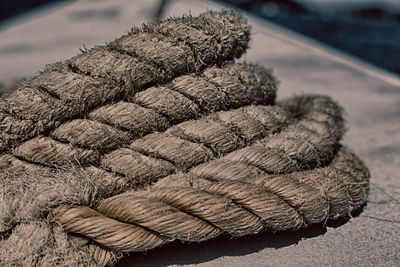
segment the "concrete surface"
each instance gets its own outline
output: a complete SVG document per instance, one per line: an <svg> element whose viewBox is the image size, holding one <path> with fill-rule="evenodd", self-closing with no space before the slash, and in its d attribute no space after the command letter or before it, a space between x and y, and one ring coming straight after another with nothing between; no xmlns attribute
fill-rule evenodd
<svg viewBox="0 0 400 267"><path fill-rule="evenodd" d="M345 108L348 130L343 142L362 158L371 171L371 190L368 204L361 211L348 221L329 222L327 226L319 225L294 233L274 234L266 233L240 238L224 236L205 242L192 244L176 242L145 253L135 253L117 265L120 266L307 266L400 266L400 78L303 37L254 18L250 18L253 29L251 48L243 60L273 68L281 83L278 93L280 99L296 94L313 93L330 95ZM130 26L136 25L149 20L157 1L130 1L126 0L106 1L86 0L40 12L38 16L13 25L0 32L0 81L37 73L45 64L71 57L76 54L84 42L87 47L110 40L129 30ZM209 1L171 1L166 12L172 16L190 12L195 15L207 9L216 9L221 7Z"/></svg>

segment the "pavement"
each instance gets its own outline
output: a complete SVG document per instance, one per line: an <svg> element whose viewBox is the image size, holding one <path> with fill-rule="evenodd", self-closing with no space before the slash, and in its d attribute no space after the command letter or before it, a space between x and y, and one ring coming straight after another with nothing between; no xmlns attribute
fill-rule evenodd
<svg viewBox="0 0 400 267"><path fill-rule="evenodd" d="M312 93L329 95L345 108L348 131L343 140L365 163L371 171L371 188L368 204L348 221L329 222L326 226L318 225L297 232L273 234L266 232L252 236L237 238L223 236L200 243L187 243L175 242L145 253L134 253L116 266L318 266L400 266L400 86L399 77L314 41L262 20L249 16L249 22L254 26L250 50L241 60L272 68L281 82L278 92L278 99L301 94ZM61 4L36 13L21 21L11 23L0 31L0 82L37 74L46 64L74 56L84 44L88 48L115 38L128 31L131 27L150 20L159 1L142 0L133 2L126 0L104 1L87 0ZM195 16L207 9L221 9L220 5L206 1L171 1L165 11L166 15L179 15L190 12Z"/></svg>

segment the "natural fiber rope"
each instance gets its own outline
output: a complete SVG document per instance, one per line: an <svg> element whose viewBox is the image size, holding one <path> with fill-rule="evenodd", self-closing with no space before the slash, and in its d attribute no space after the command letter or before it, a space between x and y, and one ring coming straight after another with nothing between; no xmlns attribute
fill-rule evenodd
<svg viewBox="0 0 400 267"><path fill-rule="evenodd" d="M126 96L132 96L134 92L142 90L150 85L168 80L181 74L195 71L203 68L208 65L219 64L239 56L246 50L249 39L249 27L245 19L236 13L228 11L218 13L212 12L205 13L197 17L185 17L178 19L172 19L159 23L146 26L141 30L134 29L129 34L117 39L109 44L92 49L65 62L49 66L47 70L37 77L21 85L20 89L3 99L0 103L0 151L10 149L20 142L58 125L64 121L104 103Z"/></svg>
<svg viewBox="0 0 400 267"><path fill-rule="evenodd" d="M72 249L69 242L91 256L100 266L113 263L121 252L148 250L174 240L201 241L226 233L236 236L258 233L262 230L277 231L295 230L316 223L348 216L367 201L369 172L358 158L339 143L345 131L341 108L327 96L298 96L275 105L276 81L269 71L255 65L223 63L243 54L249 39L249 25L236 13L225 11L218 13L209 12L195 18L173 19L136 30L103 47L96 48L65 62L51 66L42 74L26 83L14 93L0 100L0 152L0 168L5 190L0 190L0 233L4 244L21 244L23 237L37 230L50 240L45 250L29 256L27 262L44 262L48 264L77 265L91 261ZM22 185L7 173L26 174L31 185ZM54 171L72 163L77 166L62 172L58 178ZM25 205L32 209L25 213L17 210ZM16 261L0 258L0 263L9 264ZM68 242L59 227L53 223L60 225L68 234ZM60 248L69 252L58 257ZM46 230L49 224L43 218L52 221L51 229Z"/></svg>
<svg viewBox="0 0 400 267"><path fill-rule="evenodd" d="M272 231L292 230L332 218L336 219L347 215L366 201L369 173L356 157L345 149L336 147L343 133L343 122L340 116L340 110L328 97L299 97L281 104L294 113L298 120L279 134L262 139L253 145L234 151L219 159L207 162L184 173L168 176L160 180L151 191L126 193L103 200L94 211L87 207L59 208L55 213L56 220L68 231L91 238L97 244L120 252L146 250L175 239L198 241L213 237L221 232L226 232L232 235L241 235L259 232L265 227ZM229 167L235 165L246 174L236 177L228 173L236 171ZM319 167L332 160L328 167L298 173L299 169ZM285 176L266 176L267 173L291 173ZM259 206L251 208L245 204L253 201ZM151 141L156 144L153 148L157 149L157 140L162 140L162 135ZM116 163L133 162L128 160L115 160ZM229 206L231 201L237 201L238 206ZM335 149L339 149L333 161L332 156ZM174 183L183 186L170 188ZM234 182L225 180L239 179ZM214 182L210 186L206 181ZM221 173L221 169L228 170ZM262 196L259 200L257 194ZM261 209L260 213L255 212Z"/></svg>
<svg viewBox="0 0 400 267"><path fill-rule="evenodd" d="M208 68L199 76L182 76L162 87L152 87L137 94L130 102L122 101L100 107L88 113L88 119L75 119L62 124L47 136L41 135L21 143L12 150L12 154L18 158L7 155L0 156L0 166L7 169L19 169L23 166L31 169L31 164L24 164L21 160L44 165L58 165L77 161L80 165L99 164L107 168L110 160L116 162L129 151L135 153L127 149L112 150L126 144L149 132L163 130L180 121L198 117L205 114L222 109L227 109L250 104L266 104L273 103L276 92L276 87L273 77L262 68L250 65L228 65L220 69L215 67ZM280 126L288 123L284 110L274 107L267 107L259 106L221 113L216 113L202 120L185 122L170 128L165 134L164 138L178 140L172 133L184 129L204 128L208 130L197 133L196 137L202 139L210 148L188 141L181 141L191 153L184 158L174 157L184 165L190 164L190 160L203 162L212 156L216 148L218 153L236 148L236 145L245 145L233 131L239 127L231 128L236 124L241 124L240 129L248 131L253 129L255 135L263 135L277 130ZM167 161L155 161L145 153L139 156L149 165L135 164L149 168L158 168L153 164L174 167ZM137 145L141 143L140 139L131 145L133 149L145 151ZM195 82L189 86L183 82L182 78ZM190 99L182 95L179 91L191 93ZM215 99L210 96L216 96L219 102L214 105ZM134 173L140 176L139 172L132 166ZM148 141L153 142L149 139L157 136L145 137ZM245 137L251 142L252 136ZM233 142L237 142L231 146L225 147ZM263 120L265 126L257 120ZM256 115L245 115L250 112ZM218 116L226 117L218 120ZM213 136L209 136L208 132L212 132ZM212 85L211 80L217 80ZM168 146L171 140L166 140ZM203 154L195 156L198 152Z"/></svg>
<svg viewBox="0 0 400 267"><path fill-rule="evenodd" d="M155 188L149 191L129 192L103 200L97 207L97 211L85 207L59 208L54 211L57 220L68 231L88 237L94 241L90 246L100 245L99 249L105 247L114 251L126 252L131 251L144 251L178 239L188 241L202 241L216 236L224 232L238 236L257 233L265 228L272 231L293 230L315 223L322 222L330 218L337 218L346 216L363 204L367 198L369 173L357 157L345 148L340 148L333 161L329 166L313 170L284 175L250 177L245 181L227 179L205 185L190 187ZM97 259L100 265L107 263Z"/></svg>

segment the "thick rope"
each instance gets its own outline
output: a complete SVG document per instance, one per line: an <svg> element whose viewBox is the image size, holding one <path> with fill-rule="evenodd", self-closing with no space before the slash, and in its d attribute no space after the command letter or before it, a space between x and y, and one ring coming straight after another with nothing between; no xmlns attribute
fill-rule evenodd
<svg viewBox="0 0 400 267"><path fill-rule="evenodd" d="M215 112L205 117L176 124L164 132L148 134L136 139L130 132L123 132L134 140L127 148L118 148L101 155L100 164L103 170L92 166L86 168L86 172L96 175L101 193L97 207L61 205L52 212L54 219L77 240L91 252L98 264L103 265L113 260L117 252L144 251L177 239L189 241L201 241L226 233L237 236L256 233L264 229L272 231L294 230L327 220L347 216L366 201L369 173L357 158L338 144L345 130L340 108L330 98L322 96L305 96L291 99L274 106L247 106L227 111ZM53 145L54 154L30 148L20 149L36 140L48 139L57 144L56 140L43 136L26 141L13 150L15 156L22 158L13 161L13 156L5 154L1 158L8 169L22 167L43 169L38 163L48 165L54 164L49 159L57 153L69 154ZM139 183L153 184L151 191L138 191L115 195L136 187ZM76 147L67 146L74 150L90 151L83 143L74 142L79 136L66 135ZM51 136L61 133L67 122L52 132ZM21 163L25 156L31 163ZM81 157L77 162L85 164ZM114 126L108 126L112 129L120 130ZM33 155L29 159L24 155Z"/></svg>
<svg viewBox="0 0 400 267"><path fill-rule="evenodd" d="M67 231L88 237L92 240L91 246L99 245L99 249L107 248L118 252L144 251L178 239L188 241L201 241L226 233L237 236L259 233L263 228L271 231L294 230L315 223L323 222L329 218L345 217L364 203L367 197L369 173L356 156L344 148L340 148L331 164L326 167L286 175L249 177L246 181L232 180L229 176L224 179L204 185L189 187L155 188L149 191L129 192L103 200L95 210L85 207L60 207L54 211L55 218ZM97 262L101 265L108 263L97 257Z"/></svg>
<svg viewBox="0 0 400 267"><path fill-rule="evenodd" d="M115 253L147 250L177 239L189 241L202 241L226 232L237 236L256 233L264 229L272 231L294 230L316 223L347 216L365 202L368 192L369 172L353 154L338 145L344 129L340 108L330 98L322 96L304 96L282 102L279 106L248 106L233 110L217 112L197 120L187 121L171 127L165 132L146 135L133 141L128 148L120 148L104 155L101 160L102 167L121 174L116 178L115 174L106 172L106 177L98 176L101 192L100 197L113 196L100 201L97 207L61 205L52 212L54 219L77 240L90 251L100 266L115 260ZM141 182L155 183L150 191L138 191L115 195L136 186L131 179ZM86 169L98 170L93 166ZM3 158L13 158L9 154Z"/></svg>
<svg viewBox="0 0 400 267"><path fill-rule="evenodd" d="M41 135L21 143L12 150L13 155L20 159L39 164L50 165L60 165L70 162L77 162L81 165L98 164L101 156L108 151L124 145L150 132L157 131L162 131L181 121L196 118L214 111L233 108L250 104L272 104L276 93L276 87L274 78L262 68L251 65L228 65L221 69L214 67L206 69L201 76L183 76L162 87L152 87L137 94L129 102L123 101L100 107L88 113L88 118L76 119L63 123L47 136ZM12 168L13 164L3 158L0 162L1 166ZM225 134L229 129L216 123L212 124L203 123L207 127L224 127ZM190 87L182 81L182 77L194 82ZM181 92L190 93L190 98L185 96ZM215 98L219 100L219 105L214 105ZM240 75L230 76L235 73L240 73ZM198 88L197 93L194 88Z"/></svg>
<svg viewBox="0 0 400 267"><path fill-rule="evenodd" d="M102 104L131 95L136 91L140 91L153 84L165 81L182 74L199 70L206 66L227 61L239 56L246 50L249 39L249 27L245 18L231 11L205 13L197 17L185 17L166 21L146 26L141 30L133 30L128 34L104 46L97 47L62 63L58 63L50 66L39 76L21 85L20 89L0 101L0 151L7 150L17 145L22 141L48 130L66 120Z"/></svg>
<svg viewBox="0 0 400 267"><path fill-rule="evenodd" d="M209 12L193 18L172 19L144 27L101 47L97 47L65 62L52 65L42 74L27 82L14 93L0 100L0 175L3 185L0 189L0 255L13 255L0 261L4 265L24 262L29 265L40 263L47 265L89 265L92 257L101 266L115 262L122 253L148 250L175 240L200 241L215 237L222 233L238 236L257 233L265 229L273 232L294 230L331 219L347 217L366 202L369 189L369 172L360 160L340 143L345 130L341 108L327 96L297 96L274 105L277 83L269 71L255 65L223 63L243 54L249 40L249 27L244 19L234 12ZM15 255L19 244L32 253L20 260Z"/></svg>
<svg viewBox="0 0 400 267"><path fill-rule="evenodd" d="M302 102L307 103L307 107L300 106L296 112L302 114L298 121L293 122L286 128L290 121L290 115L278 106L251 106L225 112L219 112L198 120L185 122L172 127L163 133L151 134L135 141L127 148L118 149L104 156L100 162L103 167L119 174L118 178L114 175L93 167L87 168L88 173L104 181L106 189L115 194L132 187L136 187L141 183L153 183L168 175L173 174L164 184L174 183L178 174L190 169L188 173L216 180L219 174L230 172L234 175L244 177L253 176L257 171L271 174L278 173L288 173L300 170L323 166L332 159L333 153L344 131L344 123L340 116L341 109L327 97L319 96L307 96L291 100L295 103ZM243 168L244 164L253 169Z"/></svg>
<svg viewBox="0 0 400 267"><path fill-rule="evenodd" d="M358 159L345 149L337 145L343 133L343 122L340 116L340 108L327 97L307 96L286 101L281 104L295 114L298 120L286 129L276 135L262 139L254 144L234 151L219 159L213 160L193 168L187 172L167 176L154 185L152 190L126 193L103 200L97 207L97 211L85 207L59 208L55 213L56 219L68 231L91 238L95 243L112 250L123 252L147 250L158 246L175 239L190 241L201 241L215 236L222 232L234 235L244 235L258 232L265 228L274 231L293 230L331 218L335 219L346 216L365 202L368 191L368 183L369 173ZM156 145L163 140L162 134L158 134L150 143L157 144L149 148L163 151L164 146ZM229 166L238 165L240 172L236 177L230 173L237 171ZM310 167L310 162L315 162L313 171L298 171ZM339 149L332 161L333 149ZM125 159L116 162L133 162ZM326 162L332 162L329 166L323 167ZM278 139L280 146L276 147Z"/></svg>

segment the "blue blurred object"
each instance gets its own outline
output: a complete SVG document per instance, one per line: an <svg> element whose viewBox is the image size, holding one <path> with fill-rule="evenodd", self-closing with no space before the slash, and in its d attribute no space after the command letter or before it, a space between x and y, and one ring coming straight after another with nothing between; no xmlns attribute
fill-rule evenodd
<svg viewBox="0 0 400 267"><path fill-rule="evenodd" d="M62 2L69 1L67 0L0 0L0 24L6 20L23 14L29 11L31 11L47 5Z"/></svg>
<svg viewBox="0 0 400 267"><path fill-rule="evenodd" d="M328 0L226 0L224 1L269 20L320 41L352 54L372 63L380 66L386 69L400 74L400 0L383 0L379 1L367 0L338 1Z"/></svg>

